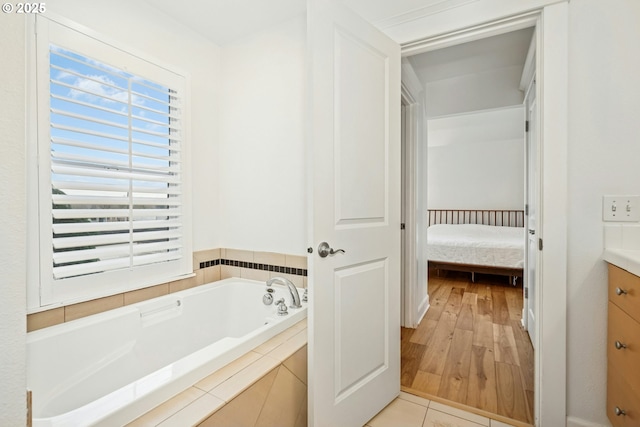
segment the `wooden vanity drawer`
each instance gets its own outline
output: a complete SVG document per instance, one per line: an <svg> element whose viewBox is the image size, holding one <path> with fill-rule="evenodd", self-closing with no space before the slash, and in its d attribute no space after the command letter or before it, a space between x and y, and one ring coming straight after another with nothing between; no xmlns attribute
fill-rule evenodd
<svg viewBox="0 0 640 427"><path fill-rule="evenodd" d="M609 301L608 306L609 314L607 340L607 355L609 364L613 366L617 371L624 375L629 386L633 389L636 394L640 395L640 324L633 319L614 304Z"/></svg>
<svg viewBox="0 0 640 427"><path fill-rule="evenodd" d="M634 275L618 267L609 264L609 280L608 295L609 301L614 303L629 315L640 323L640 277Z"/></svg>
<svg viewBox="0 0 640 427"><path fill-rule="evenodd" d="M609 419L614 427L640 427L640 396L634 393L625 380L628 376L615 368L611 363L608 364L607 395L607 405L606 412ZM616 415L616 407L624 411L626 415Z"/></svg>

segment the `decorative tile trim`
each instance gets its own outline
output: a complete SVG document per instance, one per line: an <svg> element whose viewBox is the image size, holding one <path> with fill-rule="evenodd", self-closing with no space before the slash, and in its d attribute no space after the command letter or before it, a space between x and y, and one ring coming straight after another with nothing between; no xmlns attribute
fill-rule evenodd
<svg viewBox="0 0 640 427"><path fill-rule="evenodd" d="M214 260L204 261L200 262L199 267L201 269L219 265L223 265L260 270L302 276L307 277L307 269L302 269L290 267L273 265L242 261L225 259L216 259Z"/></svg>
<svg viewBox="0 0 640 427"><path fill-rule="evenodd" d="M201 269L216 266L221 264L221 260L220 259L217 259L213 260L200 262L199 267Z"/></svg>

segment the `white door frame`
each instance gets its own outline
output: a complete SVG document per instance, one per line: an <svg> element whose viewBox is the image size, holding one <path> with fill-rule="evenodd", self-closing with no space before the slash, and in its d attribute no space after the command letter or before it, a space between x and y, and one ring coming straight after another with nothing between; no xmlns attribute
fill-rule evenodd
<svg viewBox="0 0 640 427"><path fill-rule="evenodd" d="M420 259L424 258L419 246L423 240L417 233L424 228L424 221L420 221L419 215L425 210L418 208L420 194L424 194L426 199L426 182L417 178L417 169L420 163L418 156L422 133L420 127L423 122L419 115L424 114L420 98L422 92L416 93L415 89L407 86L403 81L401 92L402 104L404 108L404 118L403 153L404 157L402 170L404 185L402 189L404 199L403 204L404 216L403 220L405 225L404 234L402 267L403 271L401 321L402 327L415 328L423 318L429 306L429 296L427 290L426 274L420 274L421 270L426 268L426 259L421 264ZM421 285L425 288L424 292L420 292ZM405 74L403 65L403 79Z"/></svg>
<svg viewBox="0 0 640 427"><path fill-rule="evenodd" d="M538 277L539 286L535 287L537 329L535 346L534 369L535 397L534 417L536 426L566 426L566 346L567 205L568 69L568 3L560 2L517 15L507 16L496 15L491 21L441 34L429 35L402 45L402 57L409 56L524 28L536 25L536 37L537 53L536 58L539 158L541 198L538 208L538 234L544 243L544 249L540 254ZM411 260L416 268L417 260Z"/></svg>
<svg viewBox="0 0 640 427"><path fill-rule="evenodd" d="M537 122L537 115L531 113L533 109L537 109L536 95L535 86L535 72L529 77L530 81L525 87L524 108L524 116L528 129L525 133L525 142L524 146L525 160L525 178L524 182L525 206L525 266L523 278L523 295L522 324L524 328L530 335L535 332L535 313L530 311L530 303L535 303L534 294L529 295L531 288L530 284L531 272L534 272L533 290L540 284L536 273L538 270L538 256L535 257L535 262L531 262L532 247L531 242L536 240L537 235L531 235L531 230L530 218L532 214L532 204L533 206L533 212L537 215L537 208L540 198L540 182L536 182L535 189L532 194L530 184L535 180L536 174L531 172L532 168L530 163L532 151L531 144L535 140L535 157L536 161L540 157L537 149L539 145L537 141L537 127L530 124ZM529 331L530 328L534 328L533 332Z"/></svg>

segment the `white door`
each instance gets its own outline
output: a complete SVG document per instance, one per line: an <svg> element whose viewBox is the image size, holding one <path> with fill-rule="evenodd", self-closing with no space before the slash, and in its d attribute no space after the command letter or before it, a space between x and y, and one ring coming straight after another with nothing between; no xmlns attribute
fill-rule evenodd
<svg viewBox="0 0 640 427"><path fill-rule="evenodd" d="M528 131L526 137L527 175L526 179L527 185L527 213L526 217L527 235L527 246L526 250L527 264L527 278L524 293L523 318L532 343L536 343L534 339L536 329L535 314L535 298L536 276L538 260L538 239L537 230L538 184L539 180L538 169L538 156L536 98L536 85L534 79L525 101L528 124Z"/></svg>
<svg viewBox="0 0 640 427"><path fill-rule="evenodd" d="M400 52L399 46L358 16L341 6L325 0L310 0L308 4L309 114L308 125L311 205L310 210L310 240L313 252L309 257L310 283L309 347L309 425L317 427L362 426L399 394L400 380ZM321 242L327 242L337 253L321 257L319 249Z"/></svg>

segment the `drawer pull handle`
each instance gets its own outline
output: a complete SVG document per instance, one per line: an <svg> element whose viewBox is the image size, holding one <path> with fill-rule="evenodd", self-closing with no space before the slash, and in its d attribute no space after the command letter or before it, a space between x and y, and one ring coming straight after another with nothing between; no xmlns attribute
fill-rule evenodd
<svg viewBox="0 0 640 427"><path fill-rule="evenodd" d="M627 347L627 346L619 341L616 340L615 342L615 346L617 350L626 349Z"/></svg>
<svg viewBox="0 0 640 427"><path fill-rule="evenodd" d="M614 410L616 416L625 416L626 414L626 412L618 407L616 406Z"/></svg>
<svg viewBox="0 0 640 427"><path fill-rule="evenodd" d="M624 294L625 296L627 293L627 291L622 289L618 287L617 287L615 291L615 293L619 296Z"/></svg>

